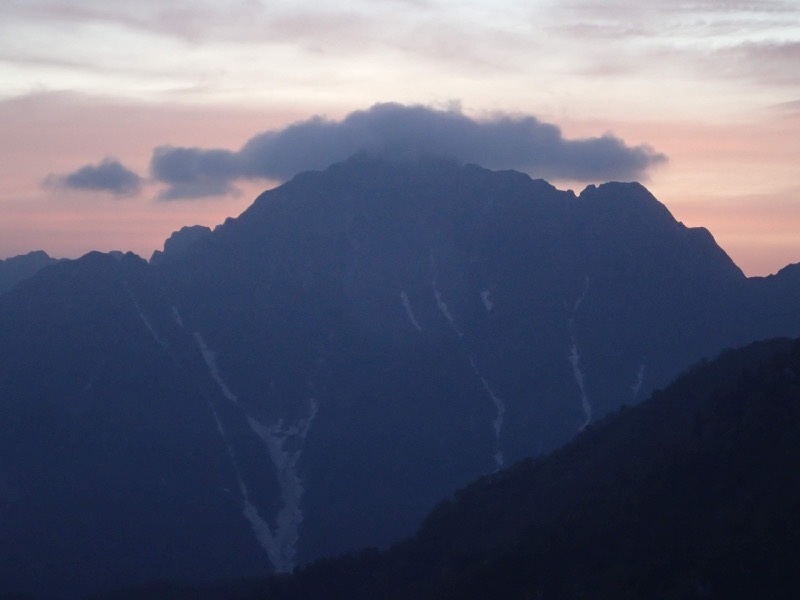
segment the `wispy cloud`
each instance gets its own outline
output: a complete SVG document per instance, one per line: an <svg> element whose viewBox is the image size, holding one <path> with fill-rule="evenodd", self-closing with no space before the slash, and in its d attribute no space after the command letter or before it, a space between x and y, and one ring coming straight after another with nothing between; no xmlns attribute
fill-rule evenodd
<svg viewBox="0 0 800 600"><path fill-rule="evenodd" d="M750 2L731 0L643 0L634 4L622 1L598 3L574 2L555 5L546 22L551 29L561 35L564 46L561 52L584 51L582 59L576 58L576 62L585 64L577 69L579 73L599 75L650 71L655 63L674 72L678 70L704 80L737 78L775 85L797 82L800 78L797 66L800 55L800 7L797 2L779 1ZM587 44L600 45L597 52L585 53Z"/></svg>
<svg viewBox="0 0 800 600"><path fill-rule="evenodd" d="M346 33L351 37L339 40L346 43L355 36L361 38L378 30L379 20L387 11L404 20L400 4L407 4L406 9L425 12L427 4L422 2L350 0L336 5L315 5L305 2L274 1L269 4L255 0L200 0L188 1L140 0L135 3L106 3L93 0L41 0L34 2L11 0L3 11L9 16L28 21L51 22L68 22L79 25L112 25L154 34L177 38L194 43L217 41L240 43L266 42L277 43L292 41L303 43L312 38L324 41Z"/></svg>
<svg viewBox="0 0 800 600"><path fill-rule="evenodd" d="M316 117L254 136L239 151L163 146L154 151L151 163L151 177L168 186L159 198L167 200L220 195L232 191L235 180L260 178L284 180L301 171L324 168L361 151L396 157L438 155L497 168L516 168L540 177L586 181L644 179L648 169L665 161L666 157L647 146L628 146L620 139L610 134L592 138L566 139L558 127L527 115L498 114L486 119L473 119L456 108L445 110L418 105L412 106L387 103L351 113L339 122Z"/></svg>
<svg viewBox="0 0 800 600"><path fill-rule="evenodd" d="M766 83L782 85L795 85L800 84L800 33L797 40L784 42L776 41L754 42L747 42L721 51L722 57L734 72L745 74L752 79Z"/></svg>
<svg viewBox="0 0 800 600"><path fill-rule="evenodd" d="M136 193L140 190L142 183L142 178L113 158L107 158L95 165L86 165L66 175L50 175L42 183L47 187L56 187L68 189L98 192L106 192L118 197L131 195Z"/></svg>
<svg viewBox="0 0 800 600"><path fill-rule="evenodd" d="M450 3L433 0L351 0L335 4L317 4L279 0L267 4L256 0L186 1L141 0L135 3L111 4L88 0L40 0L34 3L20 0L12 0L2 9L5 16L18 22L63 33L58 24L69 24L70 28L87 27L87 35L95 35L98 28L114 29L186 43L192 49L205 45L241 46L276 49L289 48L312 55L362 58L367 51L405 54L448 63L507 63L512 59L507 55L522 46L529 47L530 32L514 32L503 24L495 23L497 16L511 11L509 6L498 6L484 12L495 18L474 18L475 7L461 6L456 11ZM28 53L40 52L44 61L49 49L34 46ZM5 60L12 60L17 53L7 52Z"/></svg>
<svg viewBox="0 0 800 600"><path fill-rule="evenodd" d="M529 107L551 112L550 97L574 94L570 106L588 105L597 97L601 111L641 111L645 102L660 114L691 110L685 91L699 84L709 105L726 100L732 83L744 83L740 98L758 103L765 95L763 87L773 85L772 96L783 94L785 81L792 81L793 65L769 53L769 48L800 41L800 8L796 1L651 0L602 2L547 0L454 3L449 0L344 0L338 3L313 4L308 0L173 0L144 0L134 3L110 3L97 0L6 0L0 9L0 78L10 93L26 93L33 89L69 89L95 94L113 92L123 98L250 105L272 102L334 112L375 100L374 89L407 102L427 102L458 95L485 107ZM736 56L745 53L748 58L736 69ZM678 83L683 98L672 99Z"/></svg>
<svg viewBox="0 0 800 600"><path fill-rule="evenodd" d="M789 101L773 105L771 108L780 112L786 115L800 116L800 99Z"/></svg>

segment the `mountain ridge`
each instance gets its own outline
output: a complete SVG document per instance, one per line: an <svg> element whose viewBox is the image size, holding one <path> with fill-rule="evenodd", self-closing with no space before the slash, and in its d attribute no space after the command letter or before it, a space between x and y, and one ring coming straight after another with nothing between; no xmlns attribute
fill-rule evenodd
<svg viewBox="0 0 800 600"><path fill-rule="evenodd" d="M25 254L8 258L0 261L0 294L6 292L20 282L32 276L40 270L46 267L64 260L52 258L45 252L41 250L29 252Z"/></svg>
<svg viewBox="0 0 800 600"><path fill-rule="evenodd" d="M20 490L0 505L0 578L51 598L59 580L76 594L100 591L105 583L74 575L86 570L79 556L99 552L87 536L70 537L68 529L41 530L43 506L59 515L57 497L67 493L96 518L123 515L127 527L152 533L157 544L123 529L109 532L108 544L126 548L128 534L138 541L125 555L98 556L108 579L147 581L161 576L188 583L261 574L367 546L385 547L411 533L436 503L477 476L553 449L623 404L638 402L696 360L730 346L777 335L800 335L800 285L792 269L773 279L749 280L705 232L684 227L639 184L610 184L575 195L519 173L434 161L395 164L361 158L301 176L260 196L247 211L152 264L132 255L89 256L43 271L0 298L0 343L15 350L0 368L0 402L8 419L1 424L0 488ZM37 534L72 550L49 584L37 576ZM147 516L122 496L114 464L132 474L130 483L160 507ZM76 508L64 522L82 518Z"/></svg>

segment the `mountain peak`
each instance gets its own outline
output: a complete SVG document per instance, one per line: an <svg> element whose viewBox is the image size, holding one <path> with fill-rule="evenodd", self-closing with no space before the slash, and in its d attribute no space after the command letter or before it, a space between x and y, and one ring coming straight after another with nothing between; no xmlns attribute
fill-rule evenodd
<svg viewBox="0 0 800 600"><path fill-rule="evenodd" d="M642 219L647 219L662 223L674 223L675 219L665 205L658 200L645 186L638 182L608 182L598 185L589 185L578 195L578 200L591 204L593 208L604 211L609 209L613 212L633 211Z"/></svg>
<svg viewBox="0 0 800 600"><path fill-rule="evenodd" d="M192 226L184 226L180 230L173 232L165 242L163 251L155 250L149 261L153 264L158 264L166 260L179 257L185 254L194 243L210 234L212 230L209 227L198 225Z"/></svg>
<svg viewBox="0 0 800 600"><path fill-rule="evenodd" d="M46 252L40 250L30 252L26 254L12 257L4 260L0 260L0 294L10 289L20 282L32 276L43 268L61 261L62 259L51 258Z"/></svg>

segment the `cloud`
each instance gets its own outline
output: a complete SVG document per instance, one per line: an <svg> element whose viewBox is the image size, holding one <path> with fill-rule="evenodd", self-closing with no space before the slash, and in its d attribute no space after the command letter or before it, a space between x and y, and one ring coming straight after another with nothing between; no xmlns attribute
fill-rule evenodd
<svg viewBox="0 0 800 600"><path fill-rule="evenodd" d="M351 0L323 5L302 0L277 0L266 4L252 0L173 0L143 0L133 3L111 3L94 0L40 0L36 2L13 0L3 15L8 23L0 22L0 33L32 28L47 33L47 40L62 40L56 44L20 44L7 48L0 47L0 59L15 64L59 65L112 74L122 69L130 76L131 63L126 52L95 53L95 48L109 39L134 41L148 36L137 49L136 71L164 77L165 70L174 69L167 77L185 79L188 65L202 77L211 77L216 69L191 64L193 60L178 60L185 53L202 55L204 65L208 65L209 55L202 48L216 46L215 53L234 54L236 46L245 47L247 55L275 52L284 60L287 52L329 62L335 58L365 62L365 52L426 58L426 62L442 62L457 68L516 68L521 48L531 49L531 34L495 22L499 15L511 11L508 5L501 11L485 7L478 14L476 6L453 8L450 3L439 0ZM228 60L220 69L237 72L245 67ZM68 32L86 32L76 41ZM276 69L273 60L263 61L266 68ZM164 60L163 52L179 55Z"/></svg>
<svg viewBox="0 0 800 600"><path fill-rule="evenodd" d="M107 158L96 165L86 165L67 175L52 175L47 177L44 182L44 186L88 191L107 192L117 196L124 196L134 194L141 188L142 178L134 172L124 166L118 160Z"/></svg>
<svg viewBox="0 0 800 600"><path fill-rule="evenodd" d="M76 0L66 3L62 0L41 0L34 2L13 1L5 14L22 22L43 24L62 23L78 27L88 25L114 28L201 44L209 42L221 42L238 44L273 43L344 45L357 49L354 39L379 41L381 30L385 34L386 13L407 20L410 8L419 11L426 7L414 0L351 0L342 4L321 6L315 3L279 0L267 4L251 0L172 0L140 0L135 3L110 3L93 0ZM397 10L397 3L405 5L405 13Z"/></svg>
<svg viewBox="0 0 800 600"><path fill-rule="evenodd" d="M745 73L757 81L775 84L797 85L800 81L800 70L798 66L800 62L800 40L792 41L747 42L719 52L732 69Z"/></svg>
<svg viewBox="0 0 800 600"><path fill-rule="evenodd" d="M800 116L800 99L796 100L790 101L780 103L772 106L771 108L780 112L786 115L793 116Z"/></svg>
<svg viewBox="0 0 800 600"><path fill-rule="evenodd" d="M744 78L773 85L796 84L798 80L798 26L800 22L800 7L796 1L774 0L751 2L743 0L642 0L634 4L623 0L614 0L602 3L566 3L556 6L545 21L562 39L562 56L572 47L583 54L574 56L577 63L586 65L578 71L583 74L652 73L652 64L658 64L660 69L675 68L701 76L704 81L729 78ZM587 52L590 43L594 49Z"/></svg>
<svg viewBox="0 0 800 600"><path fill-rule="evenodd" d="M150 167L152 179L170 184L158 197L162 200L174 200L228 195L235 190L231 182L242 176L239 159L236 153L226 150L206 150L168 146L162 146L154 150Z"/></svg>
<svg viewBox="0 0 800 600"><path fill-rule="evenodd" d="M150 166L152 178L168 186L159 198L172 199L220 195L230 191L236 179L258 179L285 180L301 171L322 169L362 151L393 157L436 155L493 168L512 168L528 172L537 177L586 181L644 179L648 169L665 161L666 157L647 146L630 146L610 133L596 138L566 139L556 125L542 122L532 116L497 114L485 119L474 119L464 114L456 107L445 110L418 105L412 106L386 103L350 113L341 121L329 120L319 116L254 136L239 151L163 146L154 151Z"/></svg>

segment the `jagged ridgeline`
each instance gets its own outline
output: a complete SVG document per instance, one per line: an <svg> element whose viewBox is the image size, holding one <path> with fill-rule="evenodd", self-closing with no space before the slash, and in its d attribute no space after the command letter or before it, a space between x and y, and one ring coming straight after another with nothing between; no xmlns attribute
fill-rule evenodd
<svg viewBox="0 0 800 600"><path fill-rule="evenodd" d="M497 172L435 160L395 163L360 157L319 172L306 173L259 197L247 211L214 230L186 230L149 263L133 255L90 255L49 268L0 296L0 408L0 580L7 589L61 598L153 580L197 583L289 570L310 560L368 546L385 546L413 532L433 505L476 477L559 446L609 412L642 399L697 360L731 346L766 337L800 334L800 269L790 266L772 278L745 278L705 230L684 227L640 185L615 183L586 189L578 196L514 171Z"/></svg>
<svg viewBox="0 0 800 600"><path fill-rule="evenodd" d="M34 251L23 255L17 256L0 261L0 294L7 291L12 288L18 283L30 277L43 268L52 264L59 262L59 259L52 258L42 251Z"/></svg>

